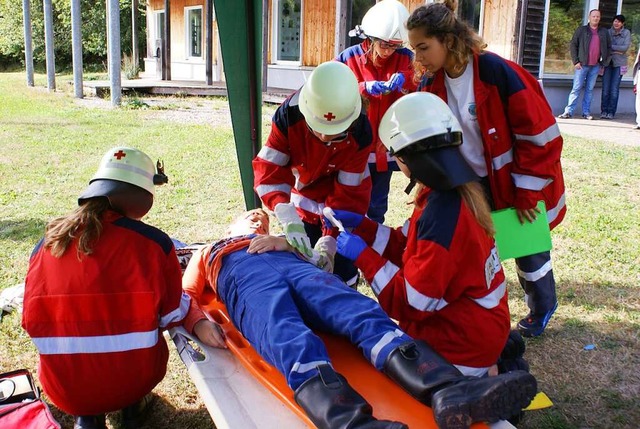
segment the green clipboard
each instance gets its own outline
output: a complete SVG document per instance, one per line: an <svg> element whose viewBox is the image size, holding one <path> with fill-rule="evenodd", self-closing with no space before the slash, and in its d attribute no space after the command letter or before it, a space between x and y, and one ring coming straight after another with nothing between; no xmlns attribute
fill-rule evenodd
<svg viewBox="0 0 640 429"><path fill-rule="evenodd" d="M550 231L548 223L545 205L543 201L539 201L537 206L540 211L536 219L533 223L526 222L522 225L517 216L515 208L504 209L492 212L492 218L496 232L495 239L499 255L501 261L535 254L551 250L552 246Z"/></svg>

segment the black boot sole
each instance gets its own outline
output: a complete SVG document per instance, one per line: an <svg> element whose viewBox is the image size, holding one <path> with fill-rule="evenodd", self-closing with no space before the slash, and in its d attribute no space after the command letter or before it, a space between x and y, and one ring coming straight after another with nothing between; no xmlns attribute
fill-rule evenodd
<svg viewBox="0 0 640 429"><path fill-rule="evenodd" d="M517 414L530 403L537 391L537 383L533 376L523 371L515 371L493 377L468 380L443 389L434 394L432 404L435 419L440 429L468 429L474 422L487 422L491 423L501 420L506 420Z"/></svg>

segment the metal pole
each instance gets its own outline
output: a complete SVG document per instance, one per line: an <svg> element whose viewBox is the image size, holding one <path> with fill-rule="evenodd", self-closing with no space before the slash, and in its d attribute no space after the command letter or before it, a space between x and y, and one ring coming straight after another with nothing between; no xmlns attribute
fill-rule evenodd
<svg viewBox="0 0 640 429"><path fill-rule="evenodd" d="M262 82L259 76L261 73L261 66L257 60L256 57L260 45L256 46L255 23L255 17L254 4L253 0L245 0L246 8L247 39L248 47L247 53L248 57L248 73L250 90L249 95L250 127L250 138L254 158L260 150L261 146L259 127L262 125L258 123L258 119L261 118L261 110L260 99L257 94L261 94L261 86ZM261 200L255 192L253 194L253 207L261 207ZM259 19L262 20L262 14Z"/></svg>
<svg viewBox="0 0 640 429"><path fill-rule="evenodd" d="M163 80L171 81L171 25L170 0L164 0L165 8L164 21L165 19L165 31L163 51Z"/></svg>
<svg viewBox="0 0 640 429"><path fill-rule="evenodd" d="M33 87L34 85L34 75L33 58L32 35L31 13L30 8L30 0L23 0L23 21L24 29L25 51L25 57L26 75L27 85Z"/></svg>
<svg viewBox="0 0 640 429"><path fill-rule="evenodd" d="M43 0L45 36L46 63L47 79L47 87L49 91L55 91L56 87L55 76L55 67L54 44L53 18L52 7L52 0Z"/></svg>
<svg viewBox="0 0 640 429"><path fill-rule="evenodd" d="M80 0L71 0L72 34L72 55L74 84L74 93L76 98L83 98L83 60L81 24L81 9Z"/></svg>
<svg viewBox="0 0 640 429"><path fill-rule="evenodd" d="M119 0L109 0L108 16L109 18L109 64L110 74L111 100L112 106L116 107L121 104L121 85L120 60L121 56L120 41L120 13Z"/></svg>

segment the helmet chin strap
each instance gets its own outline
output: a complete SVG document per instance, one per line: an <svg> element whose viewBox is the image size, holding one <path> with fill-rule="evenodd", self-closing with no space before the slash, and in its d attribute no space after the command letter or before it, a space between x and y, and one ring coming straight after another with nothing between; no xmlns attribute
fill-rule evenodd
<svg viewBox="0 0 640 429"><path fill-rule="evenodd" d="M404 190L404 191L407 195L411 193L417 183L415 178L411 175L409 184L408 184Z"/></svg>

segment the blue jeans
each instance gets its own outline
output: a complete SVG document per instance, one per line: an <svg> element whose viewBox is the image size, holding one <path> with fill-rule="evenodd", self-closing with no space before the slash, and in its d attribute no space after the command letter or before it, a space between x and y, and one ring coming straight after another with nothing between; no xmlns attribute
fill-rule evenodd
<svg viewBox="0 0 640 429"><path fill-rule="evenodd" d="M382 369L387 358L394 349L411 340L386 314L377 302L347 287L337 276L323 271L292 253L274 251L261 254L248 254L244 248L225 255L217 283L217 292L224 303L234 324L262 357L277 368L285 377L289 386L295 390L304 382L317 374L317 365L331 362L323 341L312 331L327 332L345 337L360 349L364 355L378 370Z"/></svg>
<svg viewBox="0 0 640 429"><path fill-rule="evenodd" d="M581 91L584 87L584 95L582 105L582 114L586 115L590 114L590 109L593 93L600 66L598 64L593 66L584 66L580 69L575 71L573 79L573 86L568 99L568 104L565 109L565 113L573 116L574 111Z"/></svg>
<svg viewBox="0 0 640 429"><path fill-rule="evenodd" d="M620 73L620 67L609 66L605 67L602 82L601 113L606 114L611 114L613 117L616 113L619 95L619 89L622 77Z"/></svg>
<svg viewBox="0 0 640 429"><path fill-rule="evenodd" d="M388 165L388 170L383 172L378 172L376 168L375 164L369 164L369 168L372 184L371 198L369 207L366 215L371 219L383 225L385 219L385 215L388 209L388 197L390 189L390 183L393 171L400 171L395 162L390 162Z"/></svg>

